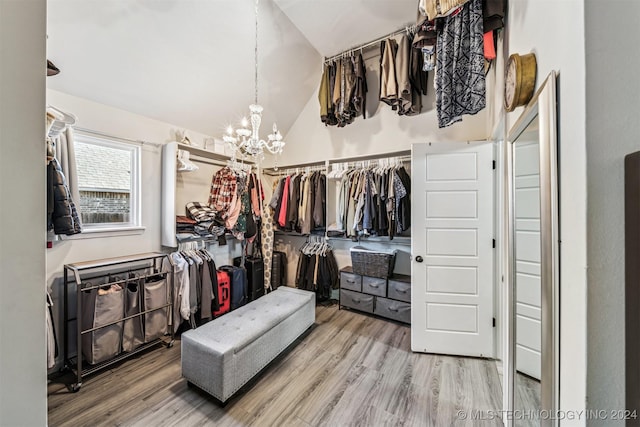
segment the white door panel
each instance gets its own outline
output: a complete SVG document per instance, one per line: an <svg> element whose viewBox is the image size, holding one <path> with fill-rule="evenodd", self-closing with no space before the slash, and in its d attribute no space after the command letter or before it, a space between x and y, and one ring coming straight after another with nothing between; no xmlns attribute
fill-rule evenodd
<svg viewBox="0 0 640 427"><path fill-rule="evenodd" d="M476 267L442 266L427 266L427 293L437 293L470 295L477 296L478 292L478 272Z"/></svg>
<svg viewBox="0 0 640 427"><path fill-rule="evenodd" d="M477 192L473 191L434 191L426 193L427 197L427 219L450 218L477 218Z"/></svg>
<svg viewBox="0 0 640 427"><path fill-rule="evenodd" d="M478 334L478 326L477 315L478 310L477 306L472 304L468 305L459 304L433 303L427 303L426 311L427 315L427 327L430 331L435 333L439 332L458 332L467 334L471 333Z"/></svg>
<svg viewBox="0 0 640 427"><path fill-rule="evenodd" d="M427 243L427 250L426 254L430 256L461 257L476 257L478 252L477 243L477 231L474 229L460 229L438 228L427 228L427 233L426 237Z"/></svg>
<svg viewBox="0 0 640 427"><path fill-rule="evenodd" d="M447 153L432 153L426 160L426 181L434 182L439 181L455 182L464 181L477 181L477 158L476 153L472 152L466 153L457 153L449 152Z"/></svg>
<svg viewBox="0 0 640 427"><path fill-rule="evenodd" d="M413 351L474 356L493 357L493 212L493 148L491 143L433 143L429 144L414 144L412 157L412 227L413 231L412 244L412 347ZM422 257L423 263L415 261L418 256Z"/></svg>
<svg viewBox="0 0 640 427"><path fill-rule="evenodd" d="M515 145L515 189L516 208L515 213L516 255L516 370L537 379L540 378L541 360L541 291L540 266L541 250L540 246L539 161L539 147L537 143Z"/></svg>

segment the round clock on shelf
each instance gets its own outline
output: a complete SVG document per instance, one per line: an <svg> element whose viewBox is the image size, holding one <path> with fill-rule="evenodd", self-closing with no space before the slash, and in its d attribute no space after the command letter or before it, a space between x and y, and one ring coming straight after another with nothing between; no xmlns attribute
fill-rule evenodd
<svg viewBox="0 0 640 427"><path fill-rule="evenodd" d="M505 110L509 112L513 111L516 107L527 104L532 97L534 92L536 78L537 66L536 58L534 53L531 53L523 55L515 54L510 55L507 62L505 72L505 80L504 103Z"/></svg>

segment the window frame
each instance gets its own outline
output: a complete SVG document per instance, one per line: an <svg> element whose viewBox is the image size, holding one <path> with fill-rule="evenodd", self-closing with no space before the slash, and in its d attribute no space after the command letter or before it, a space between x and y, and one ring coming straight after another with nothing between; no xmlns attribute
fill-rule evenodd
<svg viewBox="0 0 640 427"><path fill-rule="evenodd" d="M66 237L71 238L107 237L109 235L117 235L140 234L146 229L142 225L141 198L142 200L141 187L142 175L141 158L141 145L102 135L98 136L78 130L74 131L74 143L81 143L126 151L130 153L131 159L131 182L130 205L130 220L126 222L103 223L89 224L82 223L82 233ZM81 217L80 207L77 201L78 215ZM96 233L102 234L99 237Z"/></svg>

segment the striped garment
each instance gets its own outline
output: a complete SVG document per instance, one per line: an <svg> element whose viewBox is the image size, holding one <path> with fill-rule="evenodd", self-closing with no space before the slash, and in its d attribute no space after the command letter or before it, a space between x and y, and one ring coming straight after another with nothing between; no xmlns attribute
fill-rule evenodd
<svg viewBox="0 0 640 427"><path fill-rule="evenodd" d="M214 221L216 217L216 212L209 206L202 204L198 202L188 202L185 207L189 218L191 218L199 223L209 221Z"/></svg>

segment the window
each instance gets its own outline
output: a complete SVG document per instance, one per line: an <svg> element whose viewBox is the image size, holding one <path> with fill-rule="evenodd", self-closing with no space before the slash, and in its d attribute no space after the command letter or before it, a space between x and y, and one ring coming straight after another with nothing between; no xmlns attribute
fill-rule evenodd
<svg viewBox="0 0 640 427"><path fill-rule="evenodd" d="M105 138L86 135L78 132L75 136L75 150L78 175L78 186L80 194L79 211L84 231L109 231L140 226L140 186L140 147Z"/></svg>

